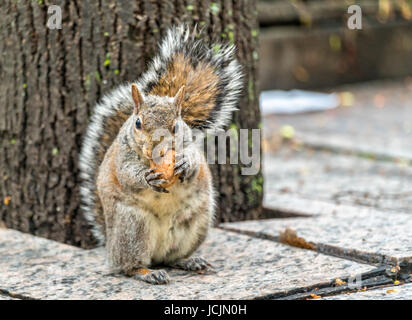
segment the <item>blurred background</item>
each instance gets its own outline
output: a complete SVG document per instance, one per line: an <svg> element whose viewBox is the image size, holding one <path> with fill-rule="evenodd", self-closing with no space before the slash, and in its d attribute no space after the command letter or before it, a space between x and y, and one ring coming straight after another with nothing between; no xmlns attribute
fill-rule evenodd
<svg viewBox="0 0 412 320"><path fill-rule="evenodd" d="M308 213L314 200L335 205L345 204L382 210L391 210L409 212L412 206L411 164L412 152L412 1L402 0L362 0L356 1L334 0L270 0L258 0L258 7L260 30L260 86L262 90L260 103L263 118L264 138L265 206L275 208L279 214L293 213L298 214ZM348 28L348 7L355 4L362 9L362 30L352 30Z"/></svg>
<svg viewBox="0 0 412 320"><path fill-rule="evenodd" d="M402 77L412 74L411 52L412 48L412 0L362 0L358 1L340 0L259 0L257 4L260 29L260 79L261 89L328 88L342 84L393 77ZM347 25L349 6L356 3L362 10L362 30L350 30Z"/></svg>

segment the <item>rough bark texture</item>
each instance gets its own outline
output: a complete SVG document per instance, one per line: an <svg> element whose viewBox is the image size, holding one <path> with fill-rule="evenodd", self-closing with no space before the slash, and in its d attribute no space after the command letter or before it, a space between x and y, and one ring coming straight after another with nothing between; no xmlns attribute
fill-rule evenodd
<svg viewBox="0 0 412 320"><path fill-rule="evenodd" d="M0 224L51 239L85 247L92 246L94 242L79 208L79 184L77 160L82 138L95 102L107 91L122 82L136 79L156 50L158 41L171 24L184 22L205 27L210 38L235 42L238 47L238 57L245 70L245 94L240 103L240 111L234 116L233 125L239 128L258 128L260 121L257 90L257 14L254 1L241 0L193 1L178 0L172 1L155 0L133 1L78 1L11 1L7 0L0 3L0 81L0 194L2 201L0 209ZM218 221L230 221L257 218L261 212L262 178L260 174L256 176L241 176L237 165L213 166L215 183L220 195ZM51 30L46 27L48 18L47 9L48 5L59 5L62 9L63 21L61 30Z"/></svg>

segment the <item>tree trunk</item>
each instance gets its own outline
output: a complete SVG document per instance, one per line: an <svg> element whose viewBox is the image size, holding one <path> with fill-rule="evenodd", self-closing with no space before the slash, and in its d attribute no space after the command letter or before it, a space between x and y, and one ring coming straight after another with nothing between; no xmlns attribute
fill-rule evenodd
<svg viewBox="0 0 412 320"><path fill-rule="evenodd" d="M241 100L240 109L234 116L233 125L239 128L258 128L260 121L257 90L257 16L255 1L245 0L220 0L210 1L198 0L90 1L45 1L7 0L0 3L0 52L2 56L0 62L0 139L1 143L0 160L0 195L2 199L0 210L0 225L75 245L91 247L94 241L79 208L79 184L77 159L83 135L95 103L107 91L121 82L135 80L144 69L148 60L157 51L157 43L170 25L185 22L192 25L204 26L210 38L216 40L234 41L238 48L237 54L245 72L245 93ZM229 221L257 218L261 211L262 189L262 178L260 174L253 176L240 176L238 165L212 165L215 178L215 186L220 194L218 221ZM47 11L49 5L60 5L62 13L62 29L50 29L46 26L50 15Z"/></svg>

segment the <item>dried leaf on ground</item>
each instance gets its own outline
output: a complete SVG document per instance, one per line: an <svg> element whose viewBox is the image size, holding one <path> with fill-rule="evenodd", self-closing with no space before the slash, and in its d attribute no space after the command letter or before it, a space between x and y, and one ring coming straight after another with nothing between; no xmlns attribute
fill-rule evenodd
<svg viewBox="0 0 412 320"><path fill-rule="evenodd" d="M296 247L305 249L314 250L315 250L315 246L313 242L308 242L303 238L297 236L297 232L293 229L288 227L289 228L287 228L280 232L279 237L280 242L286 244Z"/></svg>

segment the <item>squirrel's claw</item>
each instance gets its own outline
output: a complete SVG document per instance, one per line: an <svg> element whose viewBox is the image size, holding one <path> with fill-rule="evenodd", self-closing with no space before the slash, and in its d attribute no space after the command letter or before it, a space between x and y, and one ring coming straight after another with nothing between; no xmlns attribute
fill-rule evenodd
<svg viewBox="0 0 412 320"><path fill-rule="evenodd" d="M157 192L164 193L169 193L169 191L164 188L159 186L167 182L168 181L159 177L164 173L158 172L154 172L154 168L153 168L151 169L146 170L145 175L145 179L148 186L153 190Z"/></svg>
<svg viewBox="0 0 412 320"><path fill-rule="evenodd" d="M151 168L147 169L144 173L145 177L151 173L153 173L155 170L155 168Z"/></svg>
<svg viewBox="0 0 412 320"><path fill-rule="evenodd" d="M174 175L180 175L180 180L183 182L189 168L189 163L184 156L175 164L174 169Z"/></svg>
<svg viewBox="0 0 412 320"><path fill-rule="evenodd" d="M164 179L155 179L157 180L152 180L148 183L152 186L157 186L167 183L168 181Z"/></svg>
<svg viewBox="0 0 412 320"><path fill-rule="evenodd" d="M158 173L151 173L146 176L146 181L156 181L156 179L157 179L163 174L160 172L156 172Z"/></svg>

